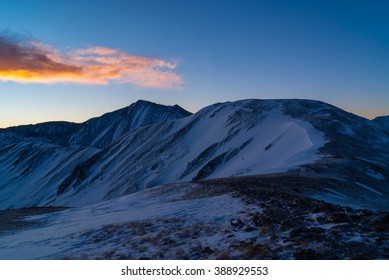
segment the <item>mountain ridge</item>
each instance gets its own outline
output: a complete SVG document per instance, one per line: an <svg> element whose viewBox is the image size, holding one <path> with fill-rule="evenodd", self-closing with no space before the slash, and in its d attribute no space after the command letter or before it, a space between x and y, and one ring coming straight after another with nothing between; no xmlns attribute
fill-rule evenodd
<svg viewBox="0 0 389 280"><path fill-rule="evenodd" d="M192 115L177 105L163 106L142 100L127 107L87 121L83 129L78 129L79 134L73 132L69 135L82 135L73 138L66 136L66 141L56 139L51 143L20 140L0 148L0 174L4 180L0 184L0 207L5 208L51 205L72 206L86 205L125 195L162 184L230 177L280 173L285 172L294 176L314 177L324 181L337 180L329 186L313 190L306 189L300 190L309 196L338 203L363 204L363 197L373 198L375 207L383 207L388 200L388 153L386 148L389 142L389 135L385 128L375 122L344 111L332 105L319 101L299 99L283 99L265 100L248 99L231 102L217 103L206 107ZM112 122L112 115L119 116ZM58 145L62 141L66 145Z"/></svg>
<svg viewBox="0 0 389 280"><path fill-rule="evenodd" d="M0 129L0 147L16 142L31 141L37 141L50 143L62 146L86 146L91 145L95 147L100 148L107 145L126 132L141 126L183 117L192 114L177 105L171 106L161 105L151 102L143 100L139 100L126 107L87 120L81 123L77 123L62 121L53 121L29 125L14 126L8 128ZM145 110L154 110L155 114L146 119L142 120L138 124L132 120L139 120L139 114ZM104 131L111 125L110 131Z"/></svg>
<svg viewBox="0 0 389 280"><path fill-rule="evenodd" d="M380 116L373 119L373 121L381 125L382 126L384 126L389 132L389 115L387 116Z"/></svg>

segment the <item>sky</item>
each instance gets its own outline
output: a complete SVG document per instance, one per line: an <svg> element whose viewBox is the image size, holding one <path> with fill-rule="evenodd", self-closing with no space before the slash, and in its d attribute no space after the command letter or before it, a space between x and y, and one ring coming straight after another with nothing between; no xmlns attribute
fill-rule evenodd
<svg viewBox="0 0 389 280"><path fill-rule="evenodd" d="M389 6L385 1L324 1L206 0L163 0L69 0L65 1L39 0L0 0L0 127L60 120L79 122L126 106L140 99L168 105L178 104L192 113L212 103L251 98L304 98L324 101L356 114L369 118L389 114Z"/></svg>

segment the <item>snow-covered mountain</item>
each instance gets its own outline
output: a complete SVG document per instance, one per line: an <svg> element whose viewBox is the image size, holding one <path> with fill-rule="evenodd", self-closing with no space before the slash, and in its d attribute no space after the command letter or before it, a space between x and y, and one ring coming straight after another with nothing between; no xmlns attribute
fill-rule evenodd
<svg viewBox="0 0 389 280"><path fill-rule="evenodd" d="M177 105L171 106L164 106L146 101L140 100L126 108L121 109L104 115L100 117L91 119L82 124L80 128L68 136L68 146L93 146L99 148L103 148L127 132L140 127L168 121L183 118L192 114Z"/></svg>
<svg viewBox="0 0 389 280"><path fill-rule="evenodd" d="M55 204L75 205L83 205L120 196L165 183L208 179L213 178L285 171L294 166L311 162L320 157L314 151L325 143L324 134L314 129L309 123L292 118L282 113L282 102L270 101L245 100L237 102L212 105L187 118L140 128L128 134L113 145L108 146L77 166L69 176L59 185Z"/></svg>
<svg viewBox="0 0 389 280"><path fill-rule="evenodd" d="M177 105L173 106L165 106L140 100L130 106L78 124L66 122L50 122L34 125L27 125L9 128L0 130L0 175L2 179L0 183L0 209L47 204L49 198L55 196L59 184L69 176L77 165L93 156L102 146L110 144L126 133L136 128L156 123L164 122L192 115Z"/></svg>
<svg viewBox="0 0 389 280"><path fill-rule="evenodd" d="M15 143L26 142L40 142L49 143L61 146L83 147L90 146L101 148L109 144L125 133L139 127L181 118L192 115L178 105L170 106L161 105L146 101L140 100L127 107L108 113L96 118L93 118L83 123L59 122L49 122L33 125L25 125L3 129L0 129L0 147Z"/></svg>
<svg viewBox="0 0 389 280"><path fill-rule="evenodd" d="M317 178L321 185L306 186L295 181L290 189L311 197L332 202L357 205L368 204L372 207L382 208L388 205L389 189L388 183L389 141L388 131L382 126L322 102L306 100L242 100L211 105L192 115L178 106L169 107L140 101L128 107L78 125L61 123L52 133L36 133L31 136L27 131L32 127L12 128L1 131L3 146L0 150L0 209L41 205L83 206L136 192L148 188L168 183L205 180L235 176L248 176L262 174L287 174L302 181L308 178ZM23 131L18 138L12 138L16 131Z"/></svg>
<svg viewBox="0 0 389 280"><path fill-rule="evenodd" d="M62 146L66 146L68 141L68 135L70 135L80 128L81 124L74 123L68 122L47 122L34 125L23 125L14 127L10 127L5 129L0 129L0 147L23 142L37 142L50 143L57 144Z"/></svg>

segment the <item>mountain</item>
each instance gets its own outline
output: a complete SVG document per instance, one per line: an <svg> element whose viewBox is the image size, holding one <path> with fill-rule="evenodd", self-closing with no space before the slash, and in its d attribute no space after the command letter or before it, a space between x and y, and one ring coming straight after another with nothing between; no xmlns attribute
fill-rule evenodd
<svg viewBox="0 0 389 280"><path fill-rule="evenodd" d="M141 128L130 133L114 144L107 147L78 165L68 177L60 184L55 204L67 205L84 205L120 196L158 185L175 182L194 181L212 178L277 172L285 171L294 166L311 162L319 158L314 151L325 142L323 134L312 127L309 123L290 118L282 113L282 102L270 101L244 100L236 102L212 105L201 110L192 116L171 122L158 124ZM77 197L77 202L74 204L73 197Z"/></svg>
<svg viewBox="0 0 389 280"><path fill-rule="evenodd" d="M374 119L372 120L375 122L389 130L389 116L379 116L381 117L377 117Z"/></svg>
<svg viewBox="0 0 389 280"><path fill-rule="evenodd" d="M170 106L165 106L146 101L140 100L135 103L125 108L117 110L89 120L83 123L59 122L49 122L33 125L25 125L3 129L0 129L0 147L15 143L26 142L40 142L49 143L61 146L81 147L90 146L101 148L109 144L125 133L139 127L185 117L191 114L178 105Z"/></svg>
<svg viewBox="0 0 389 280"><path fill-rule="evenodd" d="M146 101L140 100L126 108L105 114L100 117L91 119L82 124L80 128L68 136L68 146L93 146L99 148L103 148L121 136L125 133L137 128L157 123L165 122L185 117L191 114L179 106L178 105L170 106L165 106Z"/></svg>
<svg viewBox="0 0 389 280"><path fill-rule="evenodd" d="M192 115L178 106L166 106L140 101L128 107L79 124L56 122L0 130L0 210L0 227L0 259L389 259L389 244L387 236L389 220L389 132L384 118L369 120L344 111L332 105L317 101L296 99L282 100L250 100L212 104Z"/></svg>
<svg viewBox="0 0 389 280"><path fill-rule="evenodd" d="M2 129L0 129L0 147L3 147L12 144L24 142L37 142L52 143L60 145L67 145L67 136L75 132L81 125L79 124L68 122L61 122L47 122L39 124L33 125L24 125Z"/></svg>
<svg viewBox="0 0 389 280"><path fill-rule="evenodd" d="M116 140L124 134L139 127L145 126L155 123L165 122L192 115L177 105L173 106L164 106L141 100L129 106L79 124L64 122L50 122L34 125L26 125L8 128L0 130L0 175L2 179L0 183L0 209L39 205L46 205L49 200L56 196L58 185L82 162L87 160L100 150L99 148Z"/></svg>
<svg viewBox="0 0 389 280"><path fill-rule="evenodd" d="M192 115L177 106L165 107L147 102L140 101L126 108L83 123L62 138L49 139L42 143L44 137L38 134L35 142L28 138L6 146L0 150L0 202L1 208L15 208L29 206L57 205L64 206L84 206L118 197L163 184L191 181L195 182L218 178L260 175L273 178L273 182L285 180L285 176L292 177L289 189L310 197L334 203L382 209L388 206L389 190L388 186L389 132L374 122L349 113L321 101L297 100L242 100L211 105Z"/></svg>

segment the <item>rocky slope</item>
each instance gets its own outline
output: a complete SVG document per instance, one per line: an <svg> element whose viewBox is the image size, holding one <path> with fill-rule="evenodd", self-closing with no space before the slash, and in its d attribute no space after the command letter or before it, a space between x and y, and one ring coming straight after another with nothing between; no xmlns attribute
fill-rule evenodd
<svg viewBox="0 0 389 280"><path fill-rule="evenodd" d="M288 189L288 180L272 180L267 182L261 177L252 176L230 179L218 179L196 183L181 183L152 188L101 203L54 213L49 212L64 210L56 208L40 208L0 211L0 218L16 226L2 229L0 223L0 259L244 259L389 259L389 238L388 231L389 213L381 211L358 210L315 200ZM31 216L26 218L27 213Z"/></svg>

